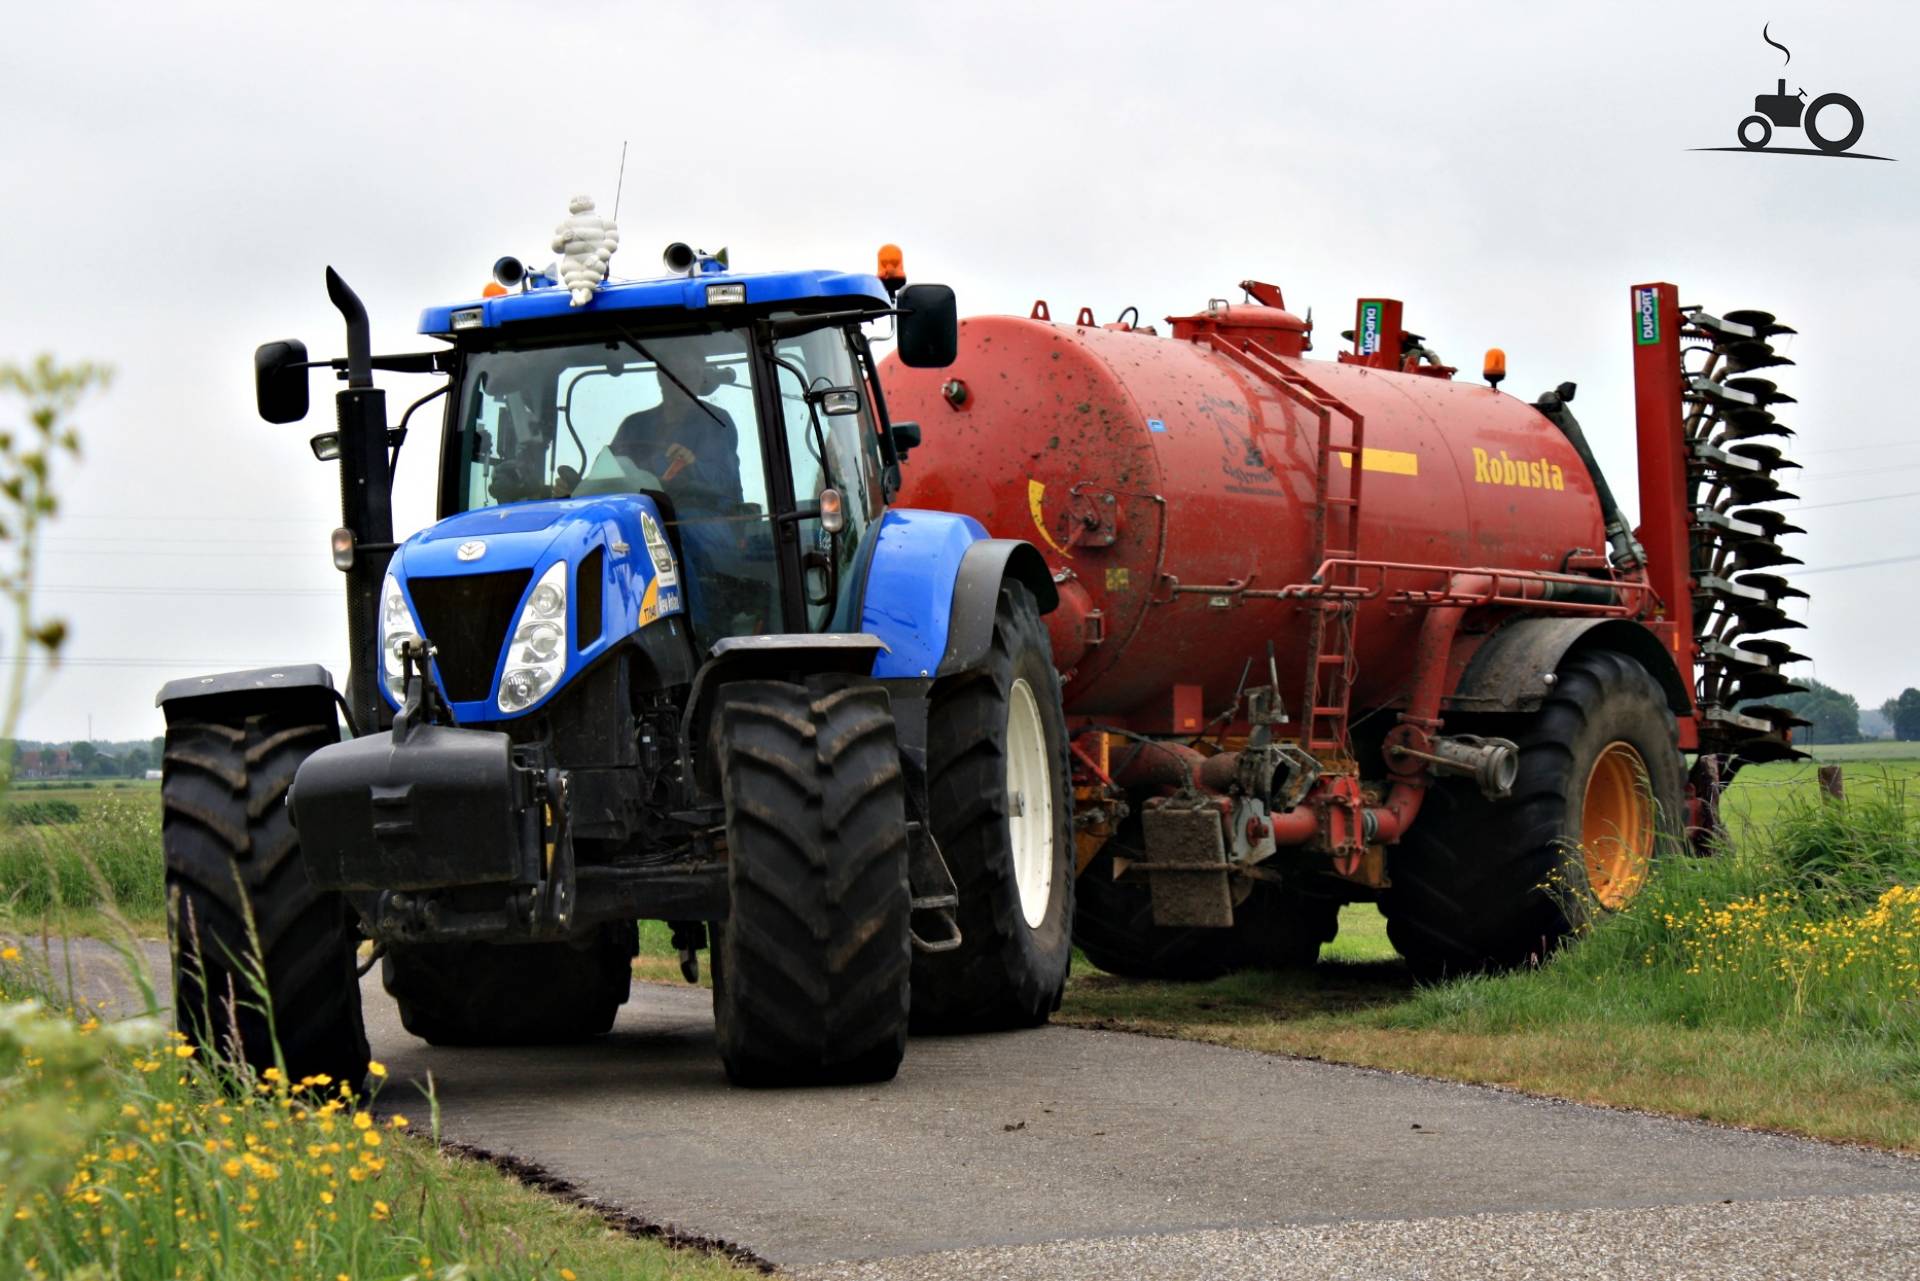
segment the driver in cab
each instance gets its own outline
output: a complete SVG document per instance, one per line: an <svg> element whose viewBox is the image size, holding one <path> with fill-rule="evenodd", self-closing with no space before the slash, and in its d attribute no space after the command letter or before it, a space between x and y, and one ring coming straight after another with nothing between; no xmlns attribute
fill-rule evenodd
<svg viewBox="0 0 1920 1281"><path fill-rule="evenodd" d="M661 404L626 416L614 434L609 448L642 470L656 475L682 509L729 514L743 502L738 429L727 411L704 400L729 378L731 371L709 364L699 352L675 352L661 355L657 363Z"/></svg>

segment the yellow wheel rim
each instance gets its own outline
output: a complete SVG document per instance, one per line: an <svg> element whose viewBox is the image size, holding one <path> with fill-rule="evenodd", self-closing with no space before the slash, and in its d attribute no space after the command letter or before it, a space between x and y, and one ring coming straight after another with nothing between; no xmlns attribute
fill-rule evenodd
<svg viewBox="0 0 1920 1281"><path fill-rule="evenodd" d="M1586 785L1580 840L1589 887L1596 901L1605 909L1616 910L1630 901L1644 883L1654 854L1656 824L1648 766L1636 749L1624 741L1614 741L1604 748L1592 766Z"/></svg>

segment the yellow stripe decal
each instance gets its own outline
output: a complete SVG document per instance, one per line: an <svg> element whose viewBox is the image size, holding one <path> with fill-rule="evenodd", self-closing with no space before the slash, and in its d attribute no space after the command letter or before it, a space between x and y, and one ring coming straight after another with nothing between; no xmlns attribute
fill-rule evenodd
<svg viewBox="0 0 1920 1281"><path fill-rule="evenodd" d="M1043 505L1046 489L1044 483L1030 478L1028 485L1028 497L1031 516L1036 529L1047 544L1063 557L1071 558L1071 554L1057 543L1047 528L1043 512Z"/></svg>
<svg viewBox="0 0 1920 1281"><path fill-rule="evenodd" d="M1367 447L1363 449L1362 466L1364 471L1411 476L1419 475L1419 458L1416 453ZM1352 456L1343 452L1339 456L1343 466L1351 470Z"/></svg>

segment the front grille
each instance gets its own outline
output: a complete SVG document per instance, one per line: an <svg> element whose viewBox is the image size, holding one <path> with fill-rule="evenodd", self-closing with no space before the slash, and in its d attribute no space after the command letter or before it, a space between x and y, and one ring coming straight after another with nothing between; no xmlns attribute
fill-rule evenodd
<svg viewBox="0 0 1920 1281"><path fill-rule="evenodd" d="M493 675L510 627L514 622L532 572L524 569L484 574L410 578L409 589L425 635L436 651L436 661L447 699L454 703L484 700L491 692Z"/></svg>

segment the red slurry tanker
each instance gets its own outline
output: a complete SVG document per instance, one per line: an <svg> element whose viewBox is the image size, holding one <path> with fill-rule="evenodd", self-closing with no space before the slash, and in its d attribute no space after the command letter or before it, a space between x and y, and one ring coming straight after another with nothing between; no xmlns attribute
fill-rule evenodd
<svg viewBox="0 0 1920 1281"><path fill-rule="evenodd" d="M1530 403L1499 391L1505 358L1490 351L1484 385L1458 381L1388 299L1365 299L1335 360L1310 359L1311 324L1285 309L1279 288L1248 280L1243 303L1215 300L1162 333L1134 324L997 315L965 320L950 368L882 367L891 414L919 423L902 503L975 515L993 535L1032 541L1052 569L1060 604L1046 618L1071 734L1078 872L1075 938L1103 968L1139 975L1200 976L1245 964L1310 960L1334 932L1341 902L1378 900L1397 948L1425 974L1515 963L1546 950L1590 908L1625 904L1663 843L1712 827L1717 790L1741 763L1792 756L1790 714L1753 702L1797 689L1778 669L1800 656L1760 634L1788 627L1779 537L1797 531L1765 504L1782 497L1774 406L1790 400L1753 372L1785 363L1768 341L1787 330L1765 312L1704 313L1661 283L1631 289L1641 513L1637 526L1619 509L1570 410L1571 383Z"/></svg>

